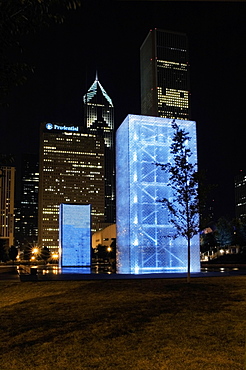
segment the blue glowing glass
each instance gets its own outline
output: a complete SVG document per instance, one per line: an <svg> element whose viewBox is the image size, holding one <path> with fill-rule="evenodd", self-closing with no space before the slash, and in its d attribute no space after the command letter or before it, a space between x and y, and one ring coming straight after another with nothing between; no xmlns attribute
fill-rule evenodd
<svg viewBox="0 0 246 370"><path fill-rule="evenodd" d="M117 255L117 268L119 273L134 273L173 272L187 272L187 242L185 238L181 237L174 239L169 236L175 231L169 220L168 212L163 209L162 204L157 202L158 199L168 198L171 200L172 195L170 189L167 185L168 181L168 174L155 165L156 162L165 163L172 161L170 149L174 132L171 124L172 120L164 118L145 116L128 115L117 131L116 136L116 191ZM192 154L191 161L197 164L196 131L196 122L176 119L177 124L187 132L191 138L189 144ZM200 253L199 236L197 235L191 240L191 272L200 272Z"/></svg>
<svg viewBox="0 0 246 370"><path fill-rule="evenodd" d="M91 262L91 205L71 204L60 204L59 225L59 235L60 267L81 267L90 266Z"/></svg>

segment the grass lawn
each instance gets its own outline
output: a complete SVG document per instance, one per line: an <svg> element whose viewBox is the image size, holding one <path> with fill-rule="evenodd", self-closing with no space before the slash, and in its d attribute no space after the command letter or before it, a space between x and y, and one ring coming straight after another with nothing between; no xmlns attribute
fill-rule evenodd
<svg viewBox="0 0 246 370"><path fill-rule="evenodd" d="M24 283L0 281L0 309L1 315L0 336L1 340L0 359L0 370L42 370L67 370L94 369L105 370L109 369L124 370L172 370L187 369L191 370L212 369L230 370L245 369L246 297L246 276L233 277L193 278L191 283L187 284L185 279L155 279L129 280L28 282Z"/></svg>

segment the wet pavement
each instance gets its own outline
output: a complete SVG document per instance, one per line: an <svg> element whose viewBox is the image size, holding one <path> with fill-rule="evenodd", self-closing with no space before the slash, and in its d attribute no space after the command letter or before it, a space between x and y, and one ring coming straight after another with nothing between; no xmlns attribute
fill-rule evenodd
<svg viewBox="0 0 246 370"><path fill-rule="evenodd" d="M17 270L17 266L6 265L2 265L1 267L0 265L0 280L6 280L11 281L20 282L20 278Z"/></svg>

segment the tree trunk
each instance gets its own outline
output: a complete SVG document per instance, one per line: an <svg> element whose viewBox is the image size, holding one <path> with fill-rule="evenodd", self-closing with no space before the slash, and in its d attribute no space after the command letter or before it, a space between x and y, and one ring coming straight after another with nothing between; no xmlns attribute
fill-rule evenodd
<svg viewBox="0 0 246 370"><path fill-rule="evenodd" d="M187 283L190 283L190 243L191 245L190 237L188 237L188 254L187 269Z"/></svg>

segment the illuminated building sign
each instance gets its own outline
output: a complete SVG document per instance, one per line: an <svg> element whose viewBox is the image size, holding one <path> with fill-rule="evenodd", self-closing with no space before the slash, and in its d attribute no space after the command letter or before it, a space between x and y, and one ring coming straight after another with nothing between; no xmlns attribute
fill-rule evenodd
<svg viewBox="0 0 246 370"><path fill-rule="evenodd" d="M45 127L49 130L54 130L52 129L56 130L69 131L79 132L79 127L77 126L72 126L60 125L49 123L47 123Z"/></svg>
<svg viewBox="0 0 246 370"><path fill-rule="evenodd" d="M175 231L171 222L168 212L158 200L166 198L172 201L172 191L168 183L168 174L155 165L155 163L167 163L172 161L172 155L170 149L173 135L172 120L165 118L146 116L128 115L116 132L116 216L117 238L117 269L119 273L133 274L166 272L187 272L187 240L183 237L171 238ZM176 120L179 127L189 133L190 140L189 144L192 154L190 161L197 164L196 131L196 123L188 120ZM199 234L191 239L191 272L200 272L200 255Z"/></svg>
<svg viewBox="0 0 246 370"><path fill-rule="evenodd" d="M60 267L89 267L91 263L91 205L73 204L60 204L59 227L59 243Z"/></svg>

